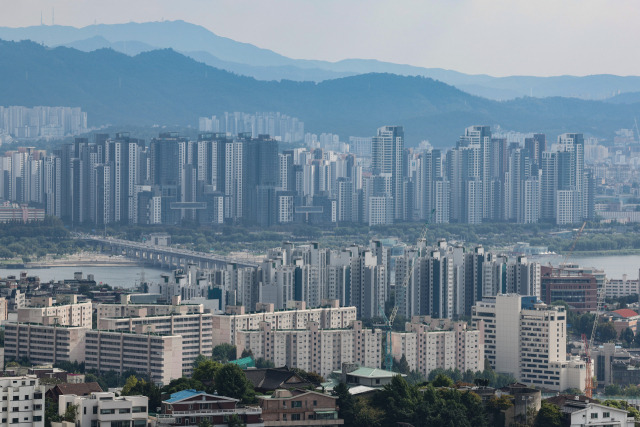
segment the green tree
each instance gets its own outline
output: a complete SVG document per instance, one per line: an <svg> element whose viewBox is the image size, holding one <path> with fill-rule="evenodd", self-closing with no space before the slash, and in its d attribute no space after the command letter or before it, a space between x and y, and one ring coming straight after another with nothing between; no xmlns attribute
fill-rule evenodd
<svg viewBox="0 0 640 427"><path fill-rule="evenodd" d="M349 391L348 387L345 383L341 382L335 386L332 392L333 396L337 397L338 413L339 417L345 420L345 425L351 425L353 422L355 414L354 415L355 398Z"/></svg>
<svg viewBox="0 0 640 427"><path fill-rule="evenodd" d="M259 358L255 360L256 366L256 368L260 369L271 368L275 368L275 364L270 360L268 360L263 358Z"/></svg>
<svg viewBox="0 0 640 427"><path fill-rule="evenodd" d="M392 379L390 383L385 385L374 397L373 403L375 407L383 410L385 414L385 425L391 425L396 422L411 422L414 418L414 412L421 400L420 393L416 387L409 384L404 378L399 375L395 375Z"/></svg>
<svg viewBox="0 0 640 427"><path fill-rule="evenodd" d="M618 335L615 328L611 322L607 322L598 324L597 329L597 333L599 340L603 342L607 342L614 341Z"/></svg>
<svg viewBox="0 0 640 427"><path fill-rule="evenodd" d="M199 422L198 427L214 427L212 423L208 419L204 419Z"/></svg>
<svg viewBox="0 0 640 427"><path fill-rule="evenodd" d="M562 415L559 408L556 406L543 400L541 404L541 407L536 416L534 423L534 427L562 427Z"/></svg>
<svg viewBox="0 0 640 427"><path fill-rule="evenodd" d="M251 403L255 402L255 392L251 383L249 382L244 373L236 364L226 364L217 371L215 377L215 388L219 395L238 399L245 403Z"/></svg>
<svg viewBox="0 0 640 427"><path fill-rule="evenodd" d="M207 392L212 393L215 391L215 387L213 387L216 374L220 369L223 365L219 363L212 360L203 360L196 366L192 375L192 379L201 383L205 387Z"/></svg>
<svg viewBox="0 0 640 427"><path fill-rule="evenodd" d="M224 343L225 344L220 344L213 348L212 355L212 359L219 362L224 363L231 361L236 359L236 347L230 344Z"/></svg>
<svg viewBox="0 0 640 427"><path fill-rule="evenodd" d="M365 399L360 398L356 398L353 412L354 416L351 424L347 424L345 420L345 426L347 425L355 427L382 427L382 420L386 417L382 409L369 405Z"/></svg>
<svg viewBox="0 0 640 427"><path fill-rule="evenodd" d="M627 346L631 346L632 342L633 342L635 337L633 331L628 327L623 330L622 330L620 334L620 338Z"/></svg>
<svg viewBox="0 0 640 427"><path fill-rule="evenodd" d="M403 374L409 374L411 370L405 355L403 354L400 360L401 361L394 360L393 364L393 368L394 372L397 372Z"/></svg>
<svg viewBox="0 0 640 427"><path fill-rule="evenodd" d="M65 421L71 422L75 423L77 415L78 409L78 405L75 405L71 404L73 405L68 405L62 418Z"/></svg>
<svg viewBox="0 0 640 427"><path fill-rule="evenodd" d="M205 390L204 385L199 381L193 378L182 377L177 379L171 380L170 383L165 386L161 388L161 393L172 394L184 390L191 389L201 391Z"/></svg>
<svg viewBox="0 0 640 427"><path fill-rule="evenodd" d="M253 357L253 353L252 353L251 349L248 349L244 348L241 354L241 358L252 357Z"/></svg>
<svg viewBox="0 0 640 427"><path fill-rule="evenodd" d="M236 414L232 414L229 418L228 422L227 423L228 427L246 427L246 423L244 423L240 417Z"/></svg>
<svg viewBox="0 0 640 427"><path fill-rule="evenodd" d="M434 380L432 381L432 385L435 387L453 387L454 383L453 380L444 374L438 374Z"/></svg>
<svg viewBox="0 0 640 427"><path fill-rule="evenodd" d="M58 422L62 420L58 413L58 404L51 398L47 397L45 401L45 427L51 427L51 422Z"/></svg>
<svg viewBox="0 0 640 427"><path fill-rule="evenodd" d="M621 387L617 384L611 384L604 387L604 394L608 396L618 396L622 395L622 391Z"/></svg>

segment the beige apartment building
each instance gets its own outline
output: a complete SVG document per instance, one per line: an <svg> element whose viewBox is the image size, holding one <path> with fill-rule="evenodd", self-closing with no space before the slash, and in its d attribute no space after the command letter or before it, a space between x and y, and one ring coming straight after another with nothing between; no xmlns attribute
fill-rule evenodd
<svg viewBox="0 0 640 427"><path fill-rule="evenodd" d="M171 380L183 377L183 337L179 335L159 335L151 333L131 333L127 331L109 331L93 330L86 333L85 356L85 365L87 370L94 369L101 372L114 371L121 374L128 370L134 370L143 375L149 375L156 384L168 384Z"/></svg>
<svg viewBox="0 0 640 427"><path fill-rule="evenodd" d="M181 336L181 346L183 370L184 375L189 375L192 371L194 362L198 355L211 356L213 347L212 342L212 314L208 313L180 314L180 311L161 315L147 315L147 308L140 308L137 316L109 318L102 317L98 319L98 330L128 332L140 334L152 334L172 336L177 335ZM175 306L179 308L186 306Z"/></svg>
<svg viewBox="0 0 640 427"><path fill-rule="evenodd" d="M70 295L67 303L54 304L52 297L33 298L31 301L31 306L19 308L17 310L17 320L21 323L33 323L45 325L52 325L92 327L92 302L77 303L77 295Z"/></svg>
<svg viewBox="0 0 640 427"><path fill-rule="evenodd" d="M64 415L68 405L76 405L77 409L76 416L76 425L83 426L113 426L146 427L148 424L148 409L149 400L147 396L119 396L111 392L94 392L87 396L78 396L73 394L60 396L59 406L58 404L59 415ZM155 407L150 409L155 411Z"/></svg>
<svg viewBox="0 0 640 427"><path fill-rule="evenodd" d="M170 305L156 304L111 304L105 303L97 305L97 319L108 318L133 317L160 316L164 316L174 314L199 314L205 312L203 304L181 304L179 297L174 297L174 304Z"/></svg>
<svg viewBox="0 0 640 427"><path fill-rule="evenodd" d="M342 329L347 328L356 320L357 312L356 307L339 307L339 300L323 300L323 307L307 309L303 301L288 301L288 310L274 311L274 304L257 304L255 313L246 313L243 306L228 306L226 315L213 315L213 345L227 343L236 345L238 331L246 331L259 330L262 323L267 323L275 330L297 330L306 329L311 322L317 323L319 329Z"/></svg>
<svg viewBox="0 0 640 427"><path fill-rule="evenodd" d="M304 329L276 329L268 322L260 322L258 330L241 330L236 332L236 343L238 354L246 349L250 349L256 358L264 358L271 361L277 366L288 366L318 373L326 377L336 370L340 370L343 363L355 363L361 366L379 367L381 363L381 353L382 333L381 329L364 329L360 321L353 321L350 328L322 329L317 321L309 321Z"/></svg>
<svg viewBox="0 0 640 427"><path fill-rule="evenodd" d="M563 306L548 306L539 302L536 297L522 296L515 294L503 294L486 298L474 305L472 312L472 320L481 328L480 322L484 323L484 334L485 356L496 371L511 374L523 383L555 391L561 391L571 387L584 390L586 377L586 363L578 358L568 358L566 348L566 313Z"/></svg>
<svg viewBox="0 0 640 427"><path fill-rule="evenodd" d="M23 323L5 323L5 361L27 357L33 364L52 364L60 361L83 362L85 353L85 337L90 328L85 326L74 326L46 325Z"/></svg>
<svg viewBox="0 0 640 427"><path fill-rule="evenodd" d="M458 369L462 371L471 370L475 372L483 369L484 361L483 330L469 329L465 322L454 322L449 319L433 319L428 316L415 316L405 326L406 332L392 332L392 349L395 360L400 360L404 355L410 368L419 371L426 377L433 369Z"/></svg>

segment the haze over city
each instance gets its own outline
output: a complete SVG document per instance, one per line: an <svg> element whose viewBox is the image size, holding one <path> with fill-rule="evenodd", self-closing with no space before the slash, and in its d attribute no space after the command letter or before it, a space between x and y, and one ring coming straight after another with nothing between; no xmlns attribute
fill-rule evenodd
<svg viewBox="0 0 640 427"><path fill-rule="evenodd" d="M114 0L1 0L0 26L14 27L39 25L42 13L43 22L50 26L54 15L55 24L81 27L93 24L181 20L201 25L218 35L259 46L293 58L335 61L350 58L364 58L427 67L447 68L471 74L548 76L568 74L575 75L604 74L635 75L640 68L640 57L636 54L640 13L640 3L632 0L609 1L605 0L530 1L432 0L399 0L394 2L375 0L283 0L263 1L233 0L138 0L134 1Z"/></svg>

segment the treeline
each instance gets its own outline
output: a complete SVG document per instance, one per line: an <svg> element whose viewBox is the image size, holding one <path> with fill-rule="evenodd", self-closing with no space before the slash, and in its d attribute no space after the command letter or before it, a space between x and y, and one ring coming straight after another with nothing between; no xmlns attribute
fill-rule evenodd
<svg viewBox="0 0 640 427"><path fill-rule="evenodd" d="M60 255L74 253L80 250L85 250L93 246L87 242L73 239L70 233L64 226L60 219L53 217L47 216L44 221L37 221L25 223L21 222L0 223L0 257L5 259L20 258L27 262L32 258L44 257L49 254Z"/></svg>

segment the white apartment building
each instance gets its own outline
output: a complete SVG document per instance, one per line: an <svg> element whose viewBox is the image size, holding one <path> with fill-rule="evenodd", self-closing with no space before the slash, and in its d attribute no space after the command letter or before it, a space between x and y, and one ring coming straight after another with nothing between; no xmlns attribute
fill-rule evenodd
<svg viewBox="0 0 640 427"><path fill-rule="evenodd" d="M20 427L43 427L45 422L44 418L45 406L45 386L39 385L39 381L35 375L26 375L28 376L5 377L0 377L0 394L3 403L0 406L0 417L1 425L8 425Z"/></svg>
<svg viewBox="0 0 640 427"><path fill-rule="evenodd" d="M465 322L453 322L448 319L433 319L428 316L414 316L411 321L406 323L406 332L392 332L392 350L394 358L399 361L404 355L411 370L417 370L427 377L433 369L458 369L463 372L469 370L474 372L483 370L484 361L483 328L481 323L479 328L475 330L468 329Z"/></svg>
<svg viewBox="0 0 640 427"><path fill-rule="evenodd" d="M606 282L605 292L605 296L609 298L613 298L627 296L636 294L640 294L640 280L636 279L629 279L627 275L623 274L622 279L607 279Z"/></svg>
<svg viewBox="0 0 640 427"><path fill-rule="evenodd" d="M121 374L128 370L134 370L142 375L149 375L152 381L158 384L168 384L171 380L183 377L183 337L178 335L159 335L151 333L138 333L93 330L86 333L85 364L87 370L95 369L100 372L114 371Z"/></svg>
<svg viewBox="0 0 640 427"><path fill-rule="evenodd" d="M180 335L182 339L180 348L182 352L183 371L186 375L190 374L193 368L193 363L198 355L211 356L213 347L212 342L212 314L208 313L181 314L177 313L170 313L163 315L145 315L149 308L140 308L136 316L107 318L103 317L98 319L98 330L133 332L138 334L153 333L160 335ZM182 308L187 306L177 306Z"/></svg>
<svg viewBox="0 0 640 427"><path fill-rule="evenodd" d="M77 405L76 420L76 426L89 427L125 427L146 427L148 416L148 396L117 396L111 392L94 392L87 396L67 395L61 395L59 398L59 415L64 415L67 408L72 405Z"/></svg>
<svg viewBox="0 0 640 427"><path fill-rule="evenodd" d="M563 307L551 307L541 303L533 296L522 296L515 294L500 294L493 298L486 298L476 304L472 310L472 318L476 325L481 326L480 321L484 322L484 334L485 356L496 371L510 374L524 383L547 389L560 391L569 388L584 390L586 378L586 363L578 358L568 359L566 349L566 314Z"/></svg>
<svg viewBox="0 0 640 427"><path fill-rule="evenodd" d="M53 299L49 297L47 298L38 298L31 301L32 306L26 307L18 308L17 313L17 321L23 323L35 323L45 325L79 326L92 328L92 302L87 302L81 303L73 302L69 304L53 304ZM78 298L73 298L75 302Z"/></svg>
<svg viewBox="0 0 640 427"><path fill-rule="evenodd" d="M80 362L84 361L85 347L85 336L91 327L78 326L76 327L19 323L5 323L5 360L19 359L25 357L35 364L51 364L61 361Z"/></svg>
<svg viewBox="0 0 640 427"><path fill-rule="evenodd" d="M320 329L330 329L347 328L356 320L357 312L356 307L339 307L338 301L333 300L323 301L325 307L306 309L305 301L288 302L289 309L275 312L273 304L258 304L257 313L245 313L244 307L227 307L227 315L212 315L213 327L213 346L225 343L236 345L236 335L238 331L243 331L259 330L262 322L268 323L274 330L289 329L306 329L310 322L317 322Z"/></svg>
<svg viewBox="0 0 640 427"><path fill-rule="evenodd" d="M244 349L251 350L255 358L264 358L271 361L277 366L288 366L318 373L323 376L327 376L336 370L340 370L343 363L356 363L361 366L376 367L381 366L381 355L382 331L378 329L363 329L361 321L354 321L352 327L345 329L321 329L318 322L310 321L304 329L277 329L267 322L261 322L258 330L242 330L237 332L236 346L239 355Z"/></svg>

